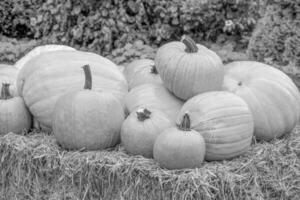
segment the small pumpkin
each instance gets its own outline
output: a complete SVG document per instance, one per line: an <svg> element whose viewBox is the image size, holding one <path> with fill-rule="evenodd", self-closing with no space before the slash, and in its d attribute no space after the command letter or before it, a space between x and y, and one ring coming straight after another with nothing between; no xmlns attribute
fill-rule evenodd
<svg viewBox="0 0 300 200"><path fill-rule="evenodd" d="M204 159L205 151L205 143L203 137L196 131L191 128L191 123L190 118L187 112L183 117L180 123L176 127L172 127L167 129L160 134L157 138L154 145L153 152L154 158L160 165L162 167L169 169L174 169L193 168L200 167Z"/></svg>
<svg viewBox="0 0 300 200"><path fill-rule="evenodd" d="M3 135L9 133L9 132L20 133L23 131L29 130L31 126L31 116L22 98L18 96L14 97L10 94L10 89L9 91L10 83L2 83L1 93L0 100L0 135Z"/></svg>
<svg viewBox="0 0 300 200"><path fill-rule="evenodd" d="M162 81L155 66L154 61L150 59L140 59L132 62L127 65L124 70L124 74L128 82L129 90L137 86L147 83L162 83Z"/></svg>
<svg viewBox="0 0 300 200"><path fill-rule="evenodd" d="M51 131L51 122L54 106L58 98L68 91L79 91L82 87L83 78L81 70L80 71L82 65L89 64L93 75L94 91L107 92L112 93L123 105L124 98L128 91L127 81L122 73L114 63L107 59L99 55L92 53L80 51L63 51L56 51L46 52L36 56L26 63L19 73L17 80L17 87L20 95L23 96L24 100L30 111L36 119L41 125L42 129L46 131Z"/></svg>
<svg viewBox="0 0 300 200"><path fill-rule="evenodd" d="M148 83L150 84L145 84L138 86L134 88L126 95L125 100L125 105L127 113L130 113L135 110L142 107L151 108L157 109L162 111L166 114L174 121L175 121L177 114L179 111L183 103L182 101L173 95L161 84L152 84Z"/></svg>
<svg viewBox="0 0 300 200"><path fill-rule="evenodd" d="M153 147L155 140L159 134L167 128L172 126L173 123L166 114L158 110L152 109L143 108L139 108L139 109L132 113L127 117L123 123L121 130L121 142L126 150L128 152L134 155L141 155L148 158L153 158Z"/></svg>
<svg viewBox="0 0 300 200"><path fill-rule="evenodd" d="M75 51L75 49L71 47L65 45L47 44L49 45L44 45L38 46L34 48L27 53L14 64L15 68L19 70L22 69L25 64L29 61L36 56L41 54L45 52L57 51L62 50L68 50Z"/></svg>
<svg viewBox="0 0 300 200"><path fill-rule="evenodd" d="M196 43L188 36L183 36L181 42L175 41L165 44L158 49L155 58L155 65L166 87L179 98L186 100L200 93L217 90L221 90L223 81L224 74L222 61L218 55L204 46Z"/></svg>
<svg viewBox="0 0 300 200"><path fill-rule="evenodd" d="M79 149L84 148L88 150L104 149L116 145L120 139L120 132L121 126L124 120L124 111L122 105L116 97L110 93L106 92L98 92L92 90L92 76L89 65L85 65L83 68L85 73L85 82L84 89L79 91L69 91L58 99L54 109L52 124L55 137L62 147L68 149Z"/></svg>
<svg viewBox="0 0 300 200"><path fill-rule="evenodd" d="M257 139L268 141L288 133L294 129L299 120L300 112L300 97L299 90L290 78L281 71L269 65L253 61L236 61L225 65L225 74L223 86L224 90L231 92L239 96L245 100L253 113L255 130L254 133Z"/></svg>
<svg viewBox="0 0 300 200"><path fill-rule="evenodd" d="M6 64L0 64L0 83L8 83L10 84L9 89L10 89L10 93L12 96L16 96L18 95L16 87L16 83L18 72L17 68L14 67L14 66ZM0 90L1 92L1 88L0 86Z"/></svg>
<svg viewBox="0 0 300 200"><path fill-rule="evenodd" d="M254 127L253 117L251 112L245 101L241 98L229 92L221 91L216 91L212 92L209 92L197 95L187 101L179 112L177 122L179 122L184 115L188 112L191 119L191 128L199 132L204 137L206 145L206 152L205 159L209 161L229 159L242 154L248 150L252 142Z"/></svg>

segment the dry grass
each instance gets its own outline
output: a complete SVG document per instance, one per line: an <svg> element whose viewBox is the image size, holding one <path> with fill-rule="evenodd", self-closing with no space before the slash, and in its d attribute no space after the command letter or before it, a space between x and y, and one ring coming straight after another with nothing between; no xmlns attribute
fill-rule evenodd
<svg viewBox="0 0 300 200"><path fill-rule="evenodd" d="M63 151L57 144L53 136L35 132L26 136L22 136L10 133L0 139L0 199L106 199L156 199L202 199L206 200L217 199L239 200L244 199L263 199L270 200L274 199L300 200L300 125L293 132L280 140L276 140L270 143L257 143L244 155L229 161L219 162L205 162L201 168L190 170L168 170L162 169L152 160L137 156L129 156L121 146L106 151L88 152L82 151L71 152Z"/></svg>

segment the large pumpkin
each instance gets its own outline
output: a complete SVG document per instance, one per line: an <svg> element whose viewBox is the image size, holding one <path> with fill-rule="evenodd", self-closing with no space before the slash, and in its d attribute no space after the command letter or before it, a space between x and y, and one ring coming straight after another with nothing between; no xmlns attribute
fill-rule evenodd
<svg viewBox="0 0 300 200"><path fill-rule="evenodd" d="M125 104L127 112L129 113L137 109L142 107L151 108L157 109L162 111L170 117L170 119L175 120L178 113L183 103L182 101L173 95L161 84L144 84L134 88L126 95L125 100Z"/></svg>
<svg viewBox="0 0 300 200"><path fill-rule="evenodd" d="M17 67L16 69L14 66L6 64L0 64L0 83L8 83L10 84L9 88L10 90L10 94L13 96L17 96L16 82L18 73ZM0 89L1 91L2 85L1 86Z"/></svg>
<svg viewBox="0 0 300 200"><path fill-rule="evenodd" d="M20 133L24 130L29 130L31 126L31 116L22 98L18 96L13 97L10 93L9 86L10 88L10 83L2 83L0 101L0 135L3 135L10 132L19 133Z"/></svg>
<svg viewBox="0 0 300 200"><path fill-rule="evenodd" d="M236 94L245 100L249 106L254 116L255 134L256 138L267 141L281 136L286 133L290 132L296 125L299 120L300 112L300 95L298 89L293 82L287 75L271 66L262 63L251 61L238 61L227 64L225 67L225 76L223 86L224 90L226 90Z"/></svg>
<svg viewBox="0 0 300 200"><path fill-rule="evenodd" d="M81 66L89 63L93 75L94 91L111 92L122 104L124 98L127 93L128 89L127 83L125 78L116 65L109 60L97 54L79 51L54 51L43 53L33 58L25 64L25 66L20 70L17 81L18 91L23 97L27 106L36 119L38 121L39 121L44 129L51 129L51 119L54 106L58 98L64 93L69 91L80 90L82 87L83 78L81 70Z"/></svg>
<svg viewBox="0 0 300 200"><path fill-rule="evenodd" d="M180 43L176 41L168 43L159 48L156 54L155 63L157 69L166 87L179 98L186 100L200 93L217 90L221 90L224 75L222 62L218 55L204 46L197 44L189 37L185 36Z"/></svg>
<svg viewBox="0 0 300 200"><path fill-rule="evenodd" d="M92 77L89 65L83 66L85 74L85 80L84 89L79 91L74 91L68 92L59 98L55 106L53 114L53 132L58 142L66 149L79 149L84 148L88 150L103 149L116 145L120 139L120 131L122 123L124 120L124 110L119 100L113 95L107 92L98 92L92 90Z"/></svg>
<svg viewBox="0 0 300 200"><path fill-rule="evenodd" d="M137 86L147 83L162 83L162 81L155 66L154 61L150 59L140 59L134 61L130 63L125 67L124 72L123 72L128 82L129 88L129 90Z"/></svg>
<svg viewBox="0 0 300 200"><path fill-rule="evenodd" d="M34 48L27 53L21 58L16 62L14 66L19 70L30 60L36 56L41 54L41 53L54 51L63 50L75 50L74 48L67 46L63 45L49 44L48 45L44 45L38 46Z"/></svg>
<svg viewBox="0 0 300 200"><path fill-rule="evenodd" d="M229 92L221 91L217 91L213 92L209 92L197 95L187 101L183 106L178 115L177 123L179 122L186 113L189 113L191 120L191 128L199 132L204 137L206 144L206 152L205 159L210 161L213 160L220 160L232 158L245 152L250 147L252 140L254 127L252 114L245 101L241 98Z"/></svg>
<svg viewBox="0 0 300 200"><path fill-rule="evenodd" d="M186 113L183 117L180 122L177 126L169 128L165 130L157 137L153 147L153 151L154 159L163 167L169 169L174 169L193 168L200 167L204 159L205 151L205 143L203 137L196 131L191 128L191 122L188 114Z"/></svg>
<svg viewBox="0 0 300 200"><path fill-rule="evenodd" d="M130 113L130 114L122 124L121 133L121 143L129 153L136 155L141 155L145 157L152 158L153 156L153 146L156 139L159 134L167 128L171 127L175 123L171 121L167 115L160 111L155 109L140 108L135 112Z"/></svg>

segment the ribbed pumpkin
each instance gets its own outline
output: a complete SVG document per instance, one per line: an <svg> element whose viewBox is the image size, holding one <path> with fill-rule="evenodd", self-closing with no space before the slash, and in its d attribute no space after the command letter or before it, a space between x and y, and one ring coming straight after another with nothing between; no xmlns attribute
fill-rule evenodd
<svg viewBox="0 0 300 200"><path fill-rule="evenodd" d="M191 120L191 128L199 132L204 137L206 144L206 152L205 159L210 161L215 160L220 160L232 158L243 153L248 150L251 144L252 140L254 127L252 114L245 101L241 98L229 92L221 91L217 91L213 92L209 92L197 95L186 102L179 113L177 122L180 122L185 113L189 113Z"/></svg>
<svg viewBox="0 0 300 200"><path fill-rule="evenodd" d="M29 130L31 126L31 116L22 98L18 96L14 97L10 94L10 89L9 91L10 84L8 83L2 83L0 101L0 135L3 135L10 132L19 133L20 133L24 130Z"/></svg>
<svg viewBox="0 0 300 200"><path fill-rule="evenodd" d="M293 130L299 120L300 110L300 95L298 89L290 78L281 71L271 66L262 63L251 61L238 61L227 64L225 67L225 75L223 87L226 90L236 94L245 100L253 113L255 129L255 135L257 139L269 141L270 140L281 136Z"/></svg>
<svg viewBox="0 0 300 200"><path fill-rule="evenodd" d="M124 70L124 74L128 82L129 88L129 90L137 86L147 83L162 83L162 81L155 66L154 61L150 59L140 59L132 62L127 65Z"/></svg>
<svg viewBox="0 0 300 200"><path fill-rule="evenodd" d="M188 36L184 36L181 42L175 41L167 43L159 48L156 54L155 61L155 65L166 87L179 98L186 100L200 93L210 91L221 90L224 75L222 62L218 55L204 46L197 44Z"/></svg>
<svg viewBox="0 0 300 200"><path fill-rule="evenodd" d="M19 70L30 60L36 56L41 54L41 53L54 51L63 50L75 50L74 48L67 46L63 45L50 44L46 45L38 46L34 48L27 53L21 58L16 62L14 66Z"/></svg>
<svg viewBox="0 0 300 200"><path fill-rule="evenodd" d="M82 83L84 78L82 75L81 66L88 64L90 65L93 75L94 91L109 92L116 96L118 100L122 103L128 90L127 81L116 65L109 60L99 55L93 53L78 51L54 51L41 54L33 58L25 64L25 66L20 70L17 81L18 91L23 97L27 106L36 119L40 122L43 129L51 129L51 121L53 109L56 102L59 97L66 92L80 90L82 87Z"/></svg>
<svg viewBox="0 0 300 200"><path fill-rule="evenodd" d="M85 73L85 82L84 89L79 91L74 91L68 92L59 98L55 106L53 114L53 132L58 142L66 149L79 149L84 148L88 150L104 149L116 145L120 139L120 132L121 126L124 120L124 110L119 100L113 95L107 92L98 92L92 90L92 76L89 65L85 65L83 68Z"/></svg>
<svg viewBox="0 0 300 200"><path fill-rule="evenodd" d="M0 64L0 83L8 83L10 84L9 88L10 90L10 94L13 96L17 96L16 82L18 73L17 67L16 69L14 66L6 64ZM1 85L0 89L1 91L1 87L2 87Z"/></svg>
<svg viewBox="0 0 300 200"><path fill-rule="evenodd" d="M205 151L205 143L203 137L196 131L191 129L191 122L188 114L186 113L183 117L181 121L177 126L169 128L162 132L157 138L154 145L153 150L154 159L161 165L159 166L169 169L174 169L193 168L200 167L204 159Z"/></svg>
<svg viewBox="0 0 300 200"><path fill-rule="evenodd" d="M141 155L148 158L153 158L153 146L156 139L159 134L166 129L174 125L174 122L171 121L167 115L160 111L155 109L141 108L133 112L129 115L124 122L121 129L121 142L127 151L132 154L137 155Z"/></svg>
<svg viewBox="0 0 300 200"><path fill-rule="evenodd" d="M161 84L144 84L134 88L126 95L125 100L125 104L127 112L129 113L141 107L152 108L157 109L162 111L170 117L170 119L175 120L178 113L183 103L182 101L173 95Z"/></svg>

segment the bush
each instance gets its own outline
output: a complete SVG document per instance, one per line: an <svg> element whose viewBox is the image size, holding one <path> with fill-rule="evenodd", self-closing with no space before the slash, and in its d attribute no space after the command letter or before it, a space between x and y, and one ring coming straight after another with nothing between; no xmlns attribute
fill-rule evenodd
<svg viewBox="0 0 300 200"><path fill-rule="evenodd" d="M299 0L284 0L286 1L272 0L268 6L264 17L260 21L249 43L248 52L249 57L261 61L274 62L280 65L288 65L288 64L300 67L300 20L299 22L300 14L299 12L300 8Z"/></svg>
<svg viewBox="0 0 300 200"><path fill-rule="evenodd" d="M226 41L228 37L233 37L243 45L247 44L249 36L256 22L260 15L261 0L250 1L244 0L215 0L211 1L203 0L188 0L184 1L174 0L165 0L161 1L151 0L109 0L105 1L87 0L5 0L0 1L0 34L11 37L34 39L42 39L46 38L53 43L67 44L79 49L86 49L103 54L117 48L123 47L128 43L132 43L137 39L142 40L145 44L158 45L166 41L178 39L184 34L189 34L198 40Z"/></svg>

